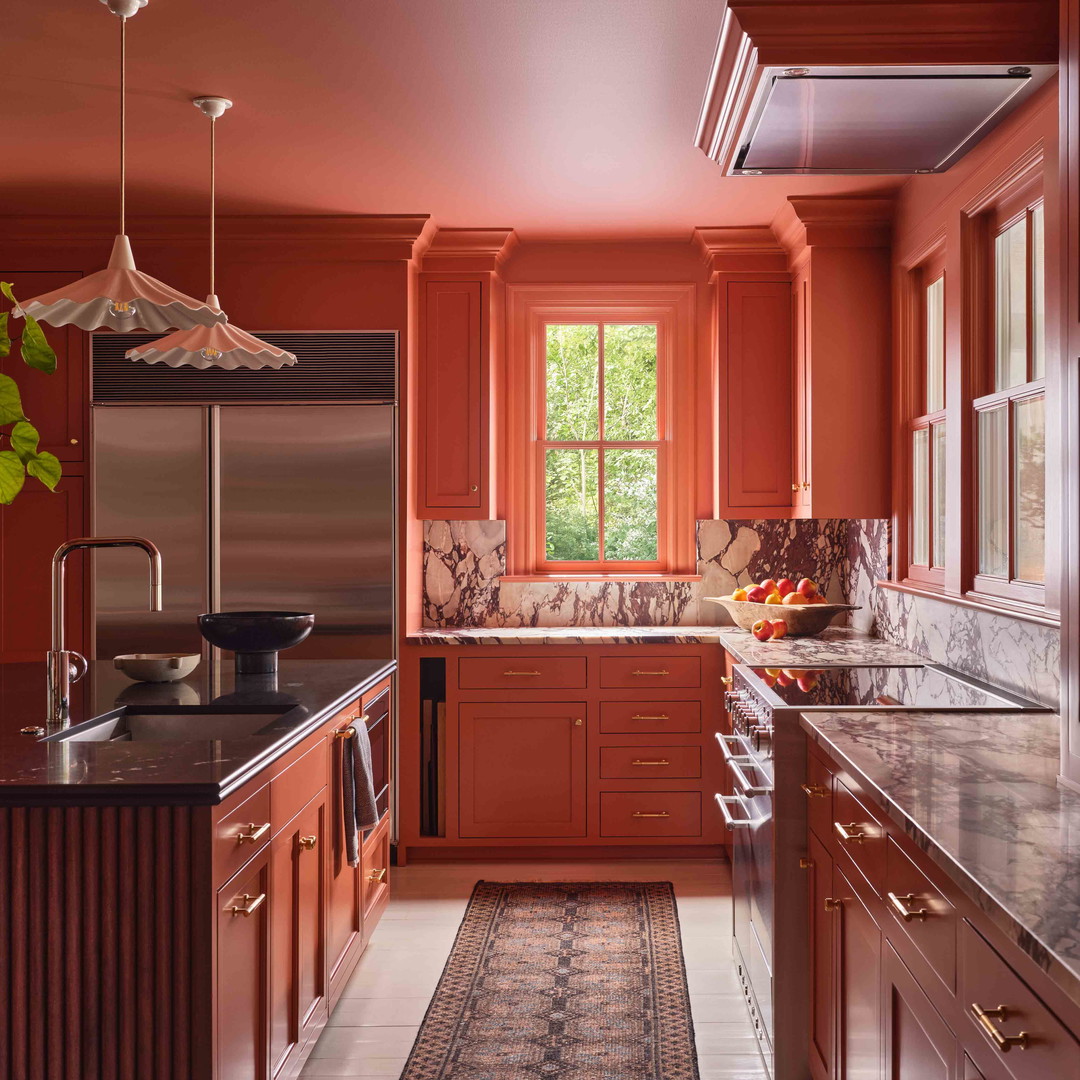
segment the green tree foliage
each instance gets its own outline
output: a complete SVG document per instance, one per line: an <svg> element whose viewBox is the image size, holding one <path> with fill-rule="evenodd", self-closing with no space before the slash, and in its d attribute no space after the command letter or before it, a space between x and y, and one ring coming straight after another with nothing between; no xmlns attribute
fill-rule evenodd
<svg viewBox="0 0 1080 1080"><path fill-rule="evenodd" d="M546 348L546 436L549 443L623 442L654 442L657 437L657 330L655 324L572 324L548 326ZM617 560L644 561L657 559L657 452L654 446L601 448L587 447L548 448L545 457L546 487L546 551L548 560L567 561ZM600 554L600 462L604 472L604 552ZM601 396L600 361L601 341L603 345L603 392ZM602 395L603 431L600 423Z"/></svg>

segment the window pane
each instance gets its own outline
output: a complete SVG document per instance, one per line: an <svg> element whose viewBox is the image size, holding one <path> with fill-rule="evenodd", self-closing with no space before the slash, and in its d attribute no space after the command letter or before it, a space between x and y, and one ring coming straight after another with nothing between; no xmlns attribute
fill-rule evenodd
<svg viewBox="0 0 1080 1080"><path fill-rule="evenodd" d="M1032 213L1032 379L1044 378L1045 373L1045 333L1044 220L1043 205L1039 204Z"/></svg>
<svg viewBox="0 0 1080 1080"><path fill-rule="evenodd" d="M653 561L657 559L657 453L655 449L605 449L605 560Z"/></svg>
<svg viewBox="0 0 1080 1080"><path fill-rule="evenodd" d="M545 456L546 476L546 557L550 560L595 560L599 558L598 450L593 449L548 449Z"/></svg>
<svg viewBox="0 0 1080 1080"><path fill-rule="evenodd" d="M912 480L912 542L911 563L924 566L929 564L929 432L926 427L913 431L912 460L913 475Z"/></svg>
<svg viewBox="0 0 1080 1080"><path fill-rule="evenodd" d="M933 566L941 568L945 567L946 497L946 427L943 422L932 426L932 459L933 463L932 480L933 524Z"/></svg>
<svg viewBox="0 0 1080 1080"><path fill-rule="evenodd" d="M650 324L604 324L604 365L605 439L615 441L655 440L657 436L657 326Z"/></svg>
<svg viewBox="0 0 1080 1080"><path fill-rule="evenodd" d="M1008 461L1007 412L1004 407L978 413L978 469L979 573L1007 577L1009 572L1008 553Z"/></svg>
<svg viewBox="0 0 1080 1080"><path fill-rule="evenodd" d="M1043 582L1045 563L1045 424L1044 397L1018 401L1015 405L1015 489L1014 493L1016 552L1016 578L1031 582Z"/></svg>
<svg viewBox="0 0 1080 1080"><path fill-rule="evenodd" d="M997 236L995 242L995 311L996 343L995 389L1001 390L1027 382L1027 224L1025 219L1021 219Z"/></svg>
<svg viewBox="0 0 1080 1080"><path fill-rule="evenodd" d="M599 439L599 325L548 325L546 332L546 438L551 441L594 441Z"/></svg>
<svg viewBox="0 0 1080 1080"><path fill-rule="evenodd" d="M925 300L926 310L926 413L932 413L941 410L944 406L944 279L940 277L927 287Z"/></svg>

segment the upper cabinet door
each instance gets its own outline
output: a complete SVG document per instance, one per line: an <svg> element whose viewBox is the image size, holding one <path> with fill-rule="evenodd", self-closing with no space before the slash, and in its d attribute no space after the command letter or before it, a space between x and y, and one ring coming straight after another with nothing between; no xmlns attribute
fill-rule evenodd
<svg viewBox="0 0 1080 1080"><path fill-rule="evenodd" d="M489 434L485 420L488 399L486 349L483 315L483 286L480 280L427 280L424 287L418 390L420 398L419 421L420 474L418 478L418 518L479 517L484 504Z"/></svg>
<svg viewBox="0 0 1080 1080"><path fill-rule="evenodd" d="M728 281L724 309L724 363L726 370L726 423L727 503L732 508L786 507L792 504L792 375L791 284L786 281Z"/></svg>
<svg viewBox="0 0 1080 1080"><path fill-rule="evenodd" d="M51 376L29 367L20 360L18 344L13 342L12 352L3 369L19 384L25 414L40 433L39 450L51 452L63 462L83 461L85 455L88 388L87 334L71 326L60 327L42 326L43 331L57 358L57 369ZM77 272L33 272L1 271L0 279L11 282L16 298L22 301L63 286L80 276ZM16 336L22 333L22 320L14 320L10 328ZM8 311L12 305L0 296L0 311Z"/></svg>

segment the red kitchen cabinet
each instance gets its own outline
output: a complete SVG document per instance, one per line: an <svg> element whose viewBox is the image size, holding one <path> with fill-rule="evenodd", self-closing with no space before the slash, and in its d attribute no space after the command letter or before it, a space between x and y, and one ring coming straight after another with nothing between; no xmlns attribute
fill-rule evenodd
<svg viewBox="0 0 1080 1080"><path fill-rule="evenodd" d="M491 703L462 703L459 709L459 835L463 837L580 837L586 834L586 703L495 702Z"/></svg>
<svg viewBox="0 0 1080 1080"><path fill-rule="evenodd" d="M720 460L727 462L727 503L731 508L790 507L792 499L792 432L790 406L792 398L792 368L791 285L786 277L777 281L727 281L721 316L724 333L723 363L726 373L727 422L723 427L725 442Z"/></svg>
<svg viewBox="0 0 1080 1080"><path fill-rule="evenodd" d="M957 1042L953 1033L890 945L886 943L883 954L885 1075L891 1080L957 1080Z"/></svg>
<svg viewBox="0 0 1080 1080"><path fill-rule="evenodd" d="M328 973L332 986L331 996L335 998L338 989L350 972L362 946L363 930L358 868L350 866L347 859L343 832L342 769L343 739L337 734L347 729L350 723L358 721L361 712L355 707L343 713L327 737L331 774L328 800L333 824L327 835L332 849L327 853L328 871L325 940Z"/></svg>
<svg viewBox="0 0 1080 1080"><path fill-rule="evenodd" d="M814 833L810 831L808 847L809 942L810 950L809 970L811 979L810 1008L810 1066L813 1080L830 1080L834 1076L836 1031L836 928L837 915L825 901L833 899L833 859L827 848Z"/></svg>
<svg viewBox="0 0 1080 1080"><path fill-rule="evenodd" d="M882 935L869 910L839 865L834 865L833 894L830 905L837 917L838 1041L838 1075L846 1080L881 1080L882 1058L881 964Z"/></svg>

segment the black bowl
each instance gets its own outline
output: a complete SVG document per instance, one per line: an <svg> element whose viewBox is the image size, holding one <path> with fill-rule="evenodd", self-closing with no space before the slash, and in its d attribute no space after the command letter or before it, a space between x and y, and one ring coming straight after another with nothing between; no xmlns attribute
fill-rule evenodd
<svg viewBox="0 0 1080 1080"><path fill-rule="evenodd" d="M243 612L219 612L199 615L199 622L201 635L214 646L235 651L236 669L238 673L269 673L277 670L277 652L298 645L310 634L316 617L310 613L271 611L247 611Z"/></svg>

